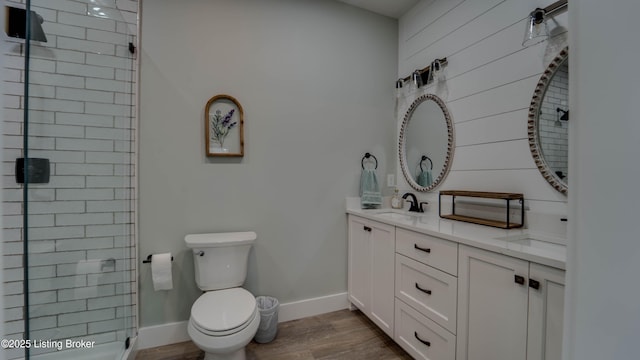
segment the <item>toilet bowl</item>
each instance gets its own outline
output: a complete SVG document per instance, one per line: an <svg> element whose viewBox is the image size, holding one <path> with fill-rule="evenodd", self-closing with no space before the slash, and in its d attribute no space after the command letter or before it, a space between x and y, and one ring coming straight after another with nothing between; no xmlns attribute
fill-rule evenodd
<svg viewBox="0 0 640 360"><path fill-rule="evenodd" d="M249 250L256 237L255 232L242 232L240 233L222 233L186 235L185 242L193 251L196 281L199 288L205 291L193 304L188 325L188 334L196 346L205 352L205 360L245 360L245 348L255 335L260 323L260 316L254 295L240 286L245 282Z"/></svg>
<svg viewBox="0 0 640 360"><path fill-rule="evenodd" d="M206 353L205 360L245 360L245 347L256 334L260 321L260 316L254 296L242 287L229 289L207 292L197 299L191 310L191 315L188 325L188 333L193 342Z"/></svg>

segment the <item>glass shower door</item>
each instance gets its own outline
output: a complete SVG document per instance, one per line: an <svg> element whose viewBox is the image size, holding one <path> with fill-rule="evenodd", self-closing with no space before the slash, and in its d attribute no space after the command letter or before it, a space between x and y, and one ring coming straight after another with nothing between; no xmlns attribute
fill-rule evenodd
<svg viewBox="0 0 640 360"><path fill-rule="evenodd" d="M34 37L38 26L31 25L31 39L25 39L23 47L25 90L21 106L24 113L22 124L23 145L21 157L16 162L16 188L23 192L22 204L23 222L19 240L23 246L24 339L31 340L31 347L22 356L33 359L120 359L135 335L134 163L135 155L134 98L134 36L115 0L80 0L76 1L39 1L37 6L26 3L31 23L38 22L44 37Z"/></svg>

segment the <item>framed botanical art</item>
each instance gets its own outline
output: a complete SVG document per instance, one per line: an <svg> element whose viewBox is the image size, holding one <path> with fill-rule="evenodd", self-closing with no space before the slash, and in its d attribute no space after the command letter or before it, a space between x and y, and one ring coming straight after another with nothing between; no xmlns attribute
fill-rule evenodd
<svg viewBox="0 0 640 360"><path fill-rule="evenodd" d="M221 94L213 97L207 102L204 113L205 121L205 145L206 155L210 157L242 157L244 153L243 127L244 123L243 116L243 109L239 102L232 96Z"/></svg>

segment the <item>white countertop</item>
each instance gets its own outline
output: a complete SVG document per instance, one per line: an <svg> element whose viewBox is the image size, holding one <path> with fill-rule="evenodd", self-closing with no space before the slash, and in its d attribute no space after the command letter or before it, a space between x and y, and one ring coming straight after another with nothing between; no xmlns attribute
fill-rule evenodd
<svg viewBox="0 0 640 360"><path fill-rule="evenodd" d="M531 232L526 229L502 229L440 218L437 213L418 213L392 209L383 209L365 210L348 206L345 212L379 222L410 230L486 250L565 270L566 258L566 240L545 234ZM535 244L527 244L527 238L534 239Z"/></svg>

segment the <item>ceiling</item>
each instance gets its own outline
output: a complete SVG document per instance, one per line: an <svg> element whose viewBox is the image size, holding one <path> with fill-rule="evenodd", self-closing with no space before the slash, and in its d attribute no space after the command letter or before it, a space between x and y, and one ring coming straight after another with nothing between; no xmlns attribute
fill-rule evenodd
<svg viewBox="0 0 640 360"><path fill-rule="evenodd" d="M380 14L398 19L421 0L337 0L339 1Z"/></svg>

